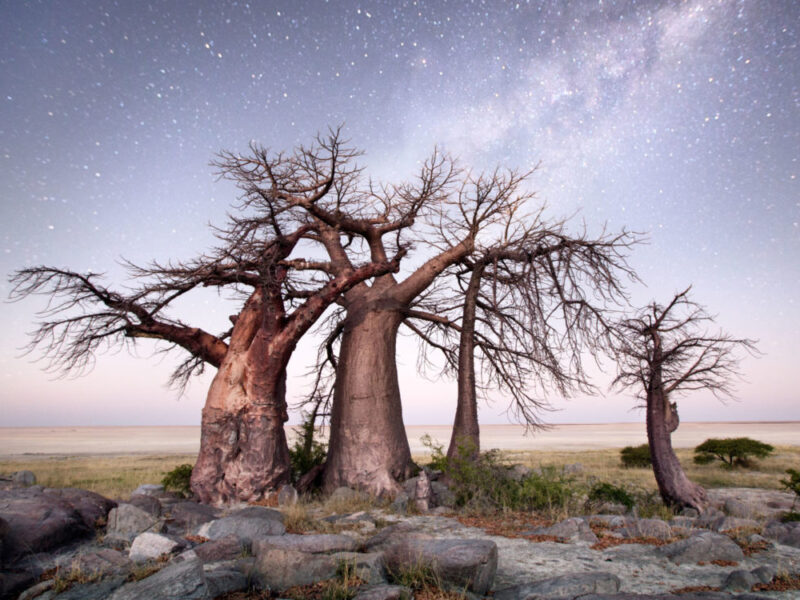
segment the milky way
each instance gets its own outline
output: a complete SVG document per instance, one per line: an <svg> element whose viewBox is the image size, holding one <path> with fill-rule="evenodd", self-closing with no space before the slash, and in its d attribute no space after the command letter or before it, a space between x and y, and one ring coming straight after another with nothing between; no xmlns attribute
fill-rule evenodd
<svg viewBox="0 0 800 600"><path fill-rule="evenodd" d="M251 140L278 150L309 142L315 133L343 123L346 136L366 152L363 162L377 178L399 181L410 176L436 145L473 169L540 167L531 182L552 216L574 215L592 231L625 227L648 234L650 242L632 257L646 285L631 289L634 303L663 297L692 283L696 299L718 314L720 324L738 335L759 339L764 358L743 362L742 402L722 408L713 400L686 401L684 419L800 418L800 404L793 386L796 342L800 337L800 195L798 189L800 130L799 2L699 0L682 2L150 2L3 2L0 10L0 272L41 263L122 275L115 261L120 254L135 261L190 256L210 243L209 221L220 222L237 191L216 179L209 162L219 150L245 150ZM153 422L156 409L166 423L197 423L204 384L195 385L182 403L161 386L170 365L146 358L100 357L94 372L78 381L50 382L18 350L32 324L36 302L4 306L0 355L0 425L46 422ZM552 421L637 419L628 397L604 403L575 399ZM422 384L404 390L409 422L448 421L451 405L444 403L436 415L423 408L427 397L453 396L448 383ZM183 308L205 324L223 322L229 308L206 296ZM294 365L299 396L305 364ZM486 416L503 421L501 401ZM412 380L415 357L401 356ZM105 401L114 382L114 404Z"/></svg>

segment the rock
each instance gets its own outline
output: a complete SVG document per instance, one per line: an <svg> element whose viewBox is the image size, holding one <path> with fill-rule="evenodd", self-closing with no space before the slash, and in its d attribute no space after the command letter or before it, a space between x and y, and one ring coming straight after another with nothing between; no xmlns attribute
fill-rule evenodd
<svg viewBox="0 0 800 600"><path fill-rule="evenodd" d="M411 589L404 586L384 584L386 585L375 585L360 588L358 592L352 600L411 600L413 593Z"/></svg>
<svg viewBox="0 0 800 600"><path fill-rule="evenodd" d="M254 568L256 577L262 585L276 591L282 591L297 585L305 585L332 578L336 573L339 562L330 556L321 554L310 554L293 550L274 548L267 548L257 555Z"/></svg>
<svg viewBox="0 0 800 600"><path fill-rule="evenodd" d="M546 535L553 536L567 542L585 542L591 544L597 543L597 538L585 520L577 517L573 517L564 520L549 527L543 527L534 529L531 533L537 535Z"/></svg>
<svg viewBox="0 0 800 600"><path fill-rule="evenodd" d="M16 594L22 592L36 583L38 576L29 571L0 571L0 598L16 598Z"/></svg>
<svg viewBox="0 0 800 600"><path fill-rule="evenodd" d="M399 514L403 515L407 513L408 505L410 499L409 495L404 492L399 492L395 497L393 501L390 506L391 510Z"/></svg>
<svg viewBox="0 0 800 600"><path fill-rule="evenodd" d="M749 519L762 518L765 514L761 511L752 503L732 498L727 498L724 503L724 511L729 515L733 517Z"/></svg>
<svg viewBox="0 0 800 600"><path fill-rule="evenodd" d="M205 523L199 527L196 533L213 540L222 538L234 534L246 548L250 548L253 540L259 538L267 536L281 535L286 531L283 522L283 515L277 511L257 506L252 506L235 512L226 517Z"/></svg>
<svg viewBox="0 0 800 600"><path fill-rule="evenodd" d="M699 513L697 509L689 507L685 507L680 511L680 516L689 518L694 519L699 517Z"/></svg>
<svg viewBox="0 0 800 600"><path fill-rule="evenodd" d="M655 538L661 540L667 540L673 537L673 533L671 527L664 521L657 519L631 519L618 531L626 538Z"/></svg>
<svg viewBox="0 0 800 600"><path fill-rule="evenodd" d="M17 600L31 600L40 596L55 586L55 579L49 579L41 582L27 589L18 596Z"/></svg>
<svg viewBox="0 0 800 600"><path fill-rule="evenodd" d="M739 529L751 529L760 530L761 528L758 522L751 519L747 519L725 516L720 516L710 522L703 522L707 524L707 528L717 532L722 532L731 531Z"/></svg>
<svg viewBox="0 0 800 600"><path fill-rule="evenodd" d="M772 581L776 574L776 568L770 565L762 565L752 570L751 572L756 578L760 583L768 583Z"/></svg>
<svg viewBox="0 0 800 600"><path fill-rule="evenodd" d="M210 597L208 588L205 581L203 566L201 562L195 559L171 563L153 575L144 579L124 585L118 589L110 596L110 600L200 600Z"/></svg>
<svg viewBox="0 0 800 600"><path fill-rule="evenodd" d="M599 572L595 573L584 573L563 575L527 584L518 585L495 592L494 600L538 600L544 597L567 597L571 598L593 593L606 594L613 594L619 591L622 582L617 576L610 573Z"/></svg>
<svg viewBox="0 0 800 600"><path fill-rule="evenodd" d="M209 563L235 559L241 556L244 548L236 535L230 535L216 540L212 540L197 546L193 550L198 558L205 563Z"/></svg>
<svg viewBox="0 0 800 600"><path fill-rule="evenodd" d="M162 512L162 505L156 497L147 495L138 494L136 495L132 495L129 504L141 509L150 514L156 518L160 517Z"/></svg>
<svg viewBox="0 0 800 600"><path fill-rule="evenodd" d="M131 494L132 497L136 495L140 495L157 497L165 493L165 489L163 485L159 484L140 484Z"/></svg>
<svg viewBox="0 0 800 600"><path fill-rule="evenodd" d="M120 573L128 570L132 563L130 559L121 552L107 548L100 548L102 549L82 551L70 561L69 567L77 569L81 572L93 575L98 574L105 575L113 573Z"/></svg>
<svg viewBox="0 0 800 600"><path fill-rule="evenodd" d="M114 591L120 588L125 582L125 578L121 576L102 580L98 583L80 584L74 586L54 597L57 600L108 600ZM45 600L43 597L36 600ZM155 600L152 596L149 600Z"/></svg>
<svg viewBox="0 0 800 600"><path fill-rule="evenodd" d="M462 590L467 589L479 595L485 594L492 585L497 568L497 545L489 540L463 539L426 539L410 535L391 540L384 554L387 570L396 571L403 567L414 566L421 562L430 565L443 582Z"/></svg>
<svg viewBox="0 0 800 600"><path fill-rule="evenodd" d="M456 503L456 495L452 492L448 486L441 482L432 480L431 485L436 504L441 507L453 508Z"/></svg>
<svg viewBox="0 0 800 600"><path fill-rule="evenodd" d="M305 535L289 534L266 536L253 540L252 547L253 554L257 556L268 549L276 548L299 551L312 554L338 552L350 552L356 550L356 542L351 536L330 534L309 534Z"/></svg>
<svg viewBox="0 0 800 600"><path fill-rule="evenodd" d="M125 503L120 503L117 507L111 510L108 515L108 522L107 531L111 536L129 540L130 541L139 534L145 532L160 532L163 527L163 522L149 513L131 504Z"/></svg>
<svg viewBox="0 0 800 600"><path fill-rule="evenodd" d="M427 474L424 470L421 470L417 478L413 498L417 510L423 513L428 512L434 505L433 491L431 486L431 482Z"/></svg>
<svg viewBox="0 0 800 600"><path fill-rule="evenodd" d="M210 506L189 501L181 501L170 506L167 513L168 517L166 521L167 529L170 533L180 533L193 530L203 524L214 520L218 518L220 514L218 510Z"/></svg>
<svg viewBox="0 0 800 600"><path fill-rule="evenodd" d="M680 564L704 562L708 563L715 560L739 562L745 558L741 549L728 537L720 534L704 531L685 539L657 548L656 552L660 555L669 558L673 563Z"/></svg>
<svg viewBox="0 0 800 600"><path fill-rule="evenodd" d="M759 583L759 579L749 571L745 570L735 570L730 572L723 583L722 589L729 591L750 591L754 584Z"/></svg>
<svg viewBox="0 0 800 600"><path fill-rule="evenodd" d="M156 559L165 554L170 554L184 546L181 542L165 535L149 532L145 532L138 535L132 542L129 554L129 558L135 562L144 562L151 559Z"/></svg>
<svg viewBox="0 0 800 600"><path fill-rule="evenodd" d="M61 545L91 535L94 529L86 523L82 514L69 502L58 495L45 493L41 488L30 487L4 490L0 490L0 517L6 524L7 530L2 539L2 558L7 565L26 554L48 551Z"/></svg>
<svg viewBox="0 0 800 600"><path fill-rule="evenodd" d="M240 591L247 590L249 586L248 578L233 562L204 565L204 576L208 592L208 598L216 598L224 594Z"/></svg>
<svg viewBox="0 0 800 600"><path fill-rule="evenodd" d="M95 528L106 522L108 514L111 510L117 506L117 502L109 499L101 495L87 490L72 488L63 488L59 489L44 489L46 495L59 497L72 505L79 513L88 527Z"/></svg>
<svg viewBox="0 0 800 600"><path fill-rule="evenodd" d="M625 505L616 503L604 502L598 506L597 511L601 513L615 515L623 515L627 513L628 509Z"/></svg>
<svg viewBox="0 0 800 600"><path fill-rule="evenodd" d="M279 506L289 506L294 505L298 502L299 496L297 490L290 484L285 484L279 488L277 498Z"/></svg>
<svg viewBox="0 0 800 600"><path fill-rule="evenodd" d="M37 480L35 475L32 471L28 470L15 471L11 476L11 481L15 484L21 486L30 486L35 485Z"/></svg>
<svg viewBox="0 0 800 600"><path fill-rule="evenodd" d="M770 521L762 532L765 537L773 540L780 544L800 548L800 522L795 522L783 523L776 521Z"/></svg>
<svg viewBox="0 0 800 600"><path fill-rule="evenodd" d="M332 558L340 565L344 564L353 569L355 575L369 584L381 584L387 582L386 572L383 554L378 552L374 553L339 552L332 555Z"/></svg>

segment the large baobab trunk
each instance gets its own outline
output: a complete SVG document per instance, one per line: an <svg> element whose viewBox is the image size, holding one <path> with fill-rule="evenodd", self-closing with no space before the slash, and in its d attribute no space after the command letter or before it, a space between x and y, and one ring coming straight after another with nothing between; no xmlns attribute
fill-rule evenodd
<svg viewBox="0 0 800 600"><path fill-rule="evenodd" d="M197 462L192 473L192 489L202 502L215 504L262 499L269 492L290 481L290 464L284 426L287 417L285 397L286 364L291 353L275 347L267 303L262 301L260 292L255 292L236 321L229 349L211 385L202 415L201 446Z"/></svg>
<svg viewBox="0 0 800 600"><path fill-rule="evenodd" d="M403 315L396 308L376 309L360 304L349 307L342 340L335 387L331 424L330 444L324 479L325 489L332 489L341 486L356 487L377 495L396 493L399 489L398 482L410 476L411 456L403 421L396 365L396 336Z"/></svg>
<svg viewBox="0 0 800 600"><path fill-rule="evenodd" d="M485 265L479 263L473 269L465 295L459 349L457 393L457 405L452 434L447 453L449 459L455 458L465 449L473 459L480 453L480 435L478 417L475 365L475 340L474 340L477 298Z"/></svg>
<svg viewBox="0 0 800 600"><path fill-rule="evenodd" d="M683 470L671 444L671 432L677 428L677 411L674 404L670 404L659 381L657 385L652 386L647 395L646 420L647 433L654 473L661 496L668 505L681 506L694 508L701 512L708 506L708 498L703 487L690 481Z"/></svg>

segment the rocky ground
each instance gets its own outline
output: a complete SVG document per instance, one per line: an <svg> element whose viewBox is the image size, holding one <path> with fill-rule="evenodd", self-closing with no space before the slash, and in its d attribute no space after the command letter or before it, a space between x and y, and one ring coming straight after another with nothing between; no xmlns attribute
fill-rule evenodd
<svg viewBox="0 0 800 600"><path fill-rule="evenodd" d="M3 598L51 600L96 599L126 600L138 598L174 600L262 597L302 596L305 588L313 598L313 583L341 576L344 565L364 583L355 591L358 600L412 597L414 590L396 583L397 575L429 565L440 585L474 598L491 595L499 600L602 599L800 598L800 589L784 589L800 571L800 524L782 524L774 518L791 506L792 496L781 492L743 489L710 490L715 508L700 516L689 512L668 522L625 514L597 514L545 524L517 515L499 521L466 517L440 504L447 494L417 480L393 506L340 514L309 514L303 526L327 533L286 532L298 524L285 516L297 496L290 487L282 491L277 508L239 506L221 510L177 498L157 486L140 486L127 502L115 502L84 490L53 490L34 485L32 475L21 475L0 490L0 589ZM343 488L333 493L344 504L357 502L359 493ZM409 506L423 510L424 514L409 514ZM620 507L607 506L609 513L621 513Z"/></svg>

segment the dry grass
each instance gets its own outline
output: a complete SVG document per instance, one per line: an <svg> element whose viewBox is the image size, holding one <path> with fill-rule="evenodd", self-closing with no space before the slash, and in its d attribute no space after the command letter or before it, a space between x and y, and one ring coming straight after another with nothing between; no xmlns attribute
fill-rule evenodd
<svg viewBox="0 0 800 600"><path fill-rule="evenodd" d="M32 470L36 475L38 484L48 487L76 487L90 490L114 499L127 498L134 489L143 483L159 483L165 474L179 465L187 462L194 463L196 456L188 455L133 455L129 456L69 456L47 457L26 457L19 459L0 461L0 473L8 473L20 470Z"/></svg>
<svg viewBox="0 0 800 600"><path fill-rule="evenodd" d="M158 483L165 474L180 464L195 462L195 455L169 455L87 456L26 457L0 460L0 474L27 469L35 473L39 484L49 487L77 487L91 490L112 498L127 498L131 491L143 483ZM625 488L653 492L657 489L651 469L623 468L620 463L618 448L586 451L549 451L503 452L504 460L509 463L520 463L535 467L542 465L562 466L581 463L584 469L575 475L577 482L589 484L594 481L609 481ZM753 469L723 469L716 464L696 465L692 462L693 453L691 449L679 449L677 453L689 477L705 487L755 487L769 489L782 489L780 482L788 468L796 468L800 461L800 446L779 446L772 456L758 461ZM372 505L369 500L352 499L335 506L325 506L330 513L354 512L367 509ZM424 454L413 457L418 462L425 463L429 459Z"/></svg>

